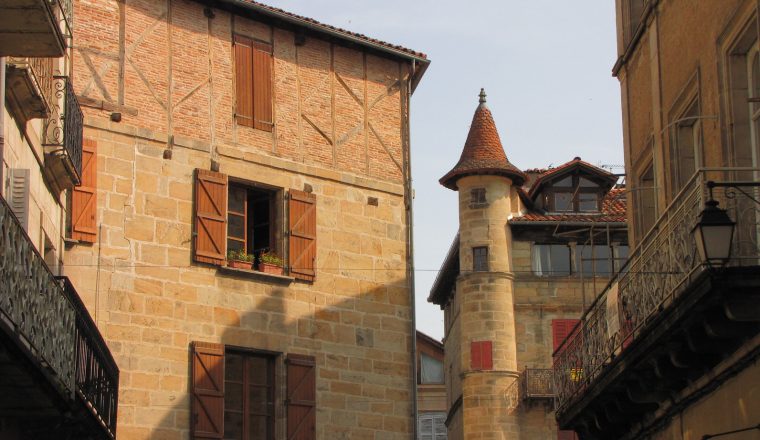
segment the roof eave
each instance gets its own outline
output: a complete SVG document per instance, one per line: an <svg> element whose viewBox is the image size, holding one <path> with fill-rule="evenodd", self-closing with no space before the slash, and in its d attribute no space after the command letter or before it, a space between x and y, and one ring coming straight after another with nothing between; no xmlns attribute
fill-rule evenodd
<svg viewBox="0 0 760 440"><path fill-rule="evenodd" d="M429 295L427 299L428 302L441 306L442 309L446 302L441 300L447 300L449 293L441 293L443 282L446 274L450 271L454 270L455 256L458 260L459 244L459 235L458 232L449 248L449 249L436 277L431 287Z"/></svg>

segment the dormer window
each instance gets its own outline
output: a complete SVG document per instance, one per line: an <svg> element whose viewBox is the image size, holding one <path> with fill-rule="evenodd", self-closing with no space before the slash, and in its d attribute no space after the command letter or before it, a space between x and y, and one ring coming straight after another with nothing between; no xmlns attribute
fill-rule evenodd
<svg viewBox="0 0 760 440"><path fill-rule="evenodd" d="M569 175L556 181L545 189L545 206L548 211L553 212L598 212L600 209L600 203L603 193L603 189L595 182L587 178L576 175Z"/></svg>

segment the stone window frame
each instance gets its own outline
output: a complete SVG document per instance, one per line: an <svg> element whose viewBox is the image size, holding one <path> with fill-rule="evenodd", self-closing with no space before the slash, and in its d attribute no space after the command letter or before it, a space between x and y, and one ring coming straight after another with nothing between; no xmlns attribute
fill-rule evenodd
<svg viewBox="0 0 760 440"><path fill-rule="evenodd" d="M470 203L469 208L474 209L483 208L488 206L486 188L482 187L478 187L476 188L472 188L470 192Z"/></svg>
<svg viewBox="0 0 760 440"><path fill-rule="evenodd" d="M472 248L473 262L473 272L489 272L489 251L488 246L476 246Z"/></svg>

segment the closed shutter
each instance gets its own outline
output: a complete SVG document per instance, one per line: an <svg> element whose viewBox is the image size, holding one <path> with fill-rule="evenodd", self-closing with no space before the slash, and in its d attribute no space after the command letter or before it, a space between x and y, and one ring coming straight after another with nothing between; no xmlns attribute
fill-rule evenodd
<svg viewBox="0 0 760 440"><path fill-rule="evenodd" d="M311 356L292 354L288 354L286 359L287 373L287 396L286 400L287 416L287 440L312 440L316 438L316 369L315 358Z"/></svg>
<svg viewBox="0 0 760 440"><path fill-rule="evenodd" d="M96 218L97 202L97 142L90 139L84 139L82 145L82 164L81 183L73 188L71 194L71 238L79 241L95 243L97 234Z"/></svg>
<svg viewBox="0 0 760 440"><path fill-rule="evenodd" d="M316 244L316 196L312 194L290 189L289 200L289 227L290 231L289 244L289 258L290 274L295 278L308 281L313 281L315 277L315 263L317 251Z"/></svg>
<svg viewBox="0 0 760 440"><path fill-rule="evenodd" d="M254 127L253 108L253 41L249 38L237 35L234 35L234 56L236 88L236 104L235 115L237 123L240 125Z"/></svg>
<svg viewBox="0 0 760 440"><path fill-rule="evenodd" d="M226 258L227 210L228 182L227 175L206 170L196 169L195 196L194 255L195 261L218 265L222 265Z"/></svg>
<svg viewBox="0 0 760 440"><path fill-rule="evenodd" d="M492 341L475 341L471 343L471 368L478 370L493 370L492 345Z"/></svg>
<svg viewBox="0 0 760 440"><path fill-rule="evenodd" d="M254 42L253 59L253 106L254 128L267 131L272 131L273 124L272 109L273 105L272 98L272 67L273 61L272 56L273 50L271 44L259 42Z"/></svg>
<svg viewBox="0 0 760 440"><path fill-rule="evenodd" d="M554 352L561 346L563 342L570 334L576 325L580 321L576 319L553 319L552 322L553 350Z"/></svg>
<svg viewBox="0 0 760 440"><path fill-rule="evenodd" d="M12 211L18 220L24 230L28 231L29 206L30 176L30 169L11 169L9 174L10 182L10 195L9 200Z"/></svg>
<svg viewBox="0 0 760 440"><path fill-rule="evenodd" d="M224 432L224 347L218 344L199 342L193 342L192 347L191 380L191 431L192 439L222 439Z"/></svg>

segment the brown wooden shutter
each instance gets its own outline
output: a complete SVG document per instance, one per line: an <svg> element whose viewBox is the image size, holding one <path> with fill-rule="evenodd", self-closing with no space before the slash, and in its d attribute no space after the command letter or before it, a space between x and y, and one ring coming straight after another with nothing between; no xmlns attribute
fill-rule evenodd
<svg viewBox="0 0 760 440"><path fill-rule="evenodd" d="M552 319L553 351L556 351L562 344L565 339L569 336L571 332L579 321L578 319Z"/></svg>
<svg viewBox="0 0 760 440"><path fill-rule="evenodd" d="M218 265L223 264L226 258L227 212L228 180L226 174L200 169L196 169L195 198L195 208L194 255L195 261Z"/></svg>
<svg viewBox="0 0 760 440"><path fill-rule="evenodd" d="M234 35L234 56L236 88L236 104L235 115L237 124L252 127L254 126L253 88L253 41L249 38L237 35Z"/></svg>
<svg viewBox="0 0 760 440"><path fill-rule="evenodd" d="M287 409L287 440L312 440L316 438L316 369L315 358L311 356L292 354L288 354L286 359L287 375L286 405Z"/></svg>
<svg viewBox="0 0 760 440"><path fill-rule="evenodd" d="M315 277L315 262L317 253L316 242L316 195L296 190L290 190L289 199L289 226L290 230L289 245L289 258L290 274L295 278L308 281L313 281Z"/></svg>
<svg viewBox="0 0 760 440"><path fill-rule="evenodd" d="M199 342L192 342L191 378L191 439L222 439L224 432L224 347L218 344Z"/></svg>
<svg viewBox="0 0 760 440"><path fill-rule="evenodd" d="M96 216L97 210L97 141L89 139L84 139L82 143L82 168L80 185L74 187L72 191L71 206L71 238L79 241L95 243L97 234Z"/></svg>
<svg viewBox="0 0 760 440"><path fill-rule="evenodd" d="M273 123L272 106L273 108L272 95L272 77L273 49L271 44L256 41L254 42L253 59L253 106L254 128L267 131L272 131Z"/></svg>

